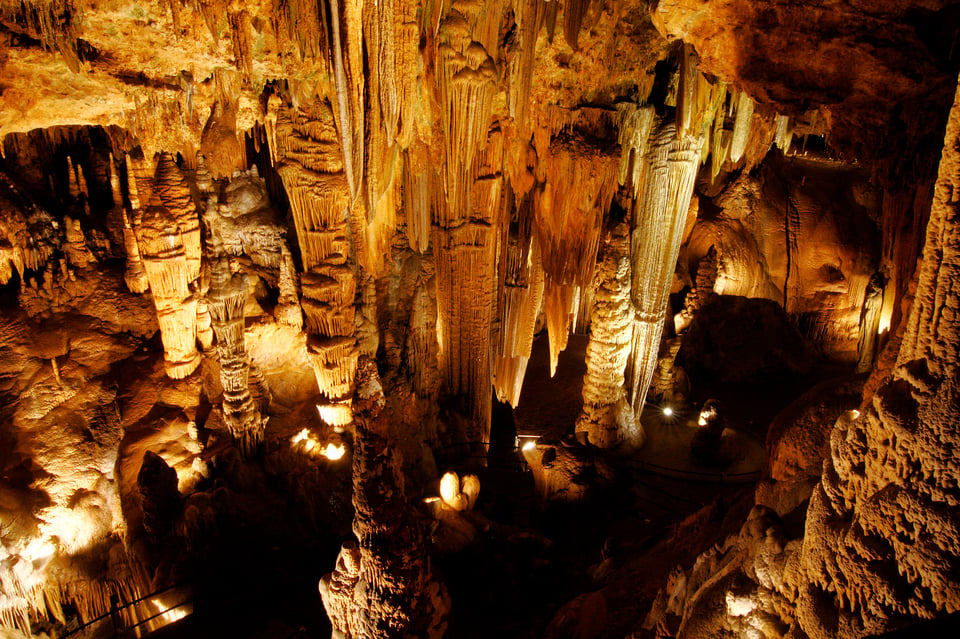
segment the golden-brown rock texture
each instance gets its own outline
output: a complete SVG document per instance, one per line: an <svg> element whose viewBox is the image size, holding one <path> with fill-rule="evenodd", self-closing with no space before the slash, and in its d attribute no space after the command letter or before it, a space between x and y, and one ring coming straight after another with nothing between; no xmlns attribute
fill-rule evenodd
<svg viewBox="0 0 960 639"><path fill-rule="evenodd" d="M953 449L956 445L959 392L957 371L960 358L960 301L954 287L960 272L960 202L960 86L949 118L916 292L894 371L855 420L831 433L831 457L810 503L801 557L807 583L800 588L797 613L801 625L810 637L852 637L881 632L911 618L926 618L960 609L960 582L953 567L960 552L960 496L955 479L960 471ZM828 606L837 608L837 615L827 614Z"/></svg>

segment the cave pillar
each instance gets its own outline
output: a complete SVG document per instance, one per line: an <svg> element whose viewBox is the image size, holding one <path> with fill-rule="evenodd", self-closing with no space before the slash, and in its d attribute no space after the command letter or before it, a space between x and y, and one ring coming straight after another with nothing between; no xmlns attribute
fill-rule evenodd
<svg viewBox="0 0 960 639"><path fill-rule="evenodd" d="M213 328L217 338L217 348L220 361L220 377L223 388L223 411L224 421L245 459L255 455L263 440L266 420L262 417L249 389L250 366L245 347L245 321L244 308L246 297L246 288L242 274L231 272L228 258L222 257L212 262L210 269L211 275L210 288L207 298Z"/></svg>
<svg viewBox="0 0 960 639"><path fill-rule="evenodd" d="M200 357L196 347L196 331L197 301L190 289L192 271L179 226L156 194L138 224L139 238L139 248L157 312L168 376L174 379L183 379L199 367Z"/></svg>
<svg viewBox="0 0 960 639"><path fill-rule="evenodd" d="M457 400L467 420L466 431L455 435L470 444L483 444L489 441L492 399L491 384L490 336L495 307L497 233L501 208L503 137L499 129L490 130L493 101L496 92L494 63L476 30L482 22L479 5L456 3L440 23L437 80L443 130L443 166L433 186L437 191L433 205L433 242L436 262L437 334L439 345L439 369L444 392ZM459 10L469 10L465 17Z"/></svg>

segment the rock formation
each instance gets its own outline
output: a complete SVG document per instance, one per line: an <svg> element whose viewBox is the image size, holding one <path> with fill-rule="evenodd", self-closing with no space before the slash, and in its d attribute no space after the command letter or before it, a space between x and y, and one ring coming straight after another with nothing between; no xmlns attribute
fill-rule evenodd
<svg viewBox="0 0 960 639"><path fill-rule="evenodd" d="M443 636L449 599L441 582L437 581L425 551L422 522L417 521L408 501L391 447L390 432L396 414L383 394L375 363L363 358L358 371L353 465L355 514L353 528L357 541L346 542L341 549L335 570L320 581L320 594L335 632L344 638L417 636L431 638Z"/></svg>
<svg viewBox="0 0 960 639"><path fill-rule="evenodd" d="M220 380L223 387L223 409L224 420L231 434L245 457L254 456L262 443L266 420L262 417L249 389L249 362L245 347L245 327L244 304L247 293L242 275L231 272L228 258L221 258L211 265L211 282L208 300L217 340L217 347L220 363Z"/></svg>
<svg viewBox="0 0 960 639"><path fill-rule="evenodd" d="M630 350L631 330L633 319L633 309L630 302L630 286L629 231L626 223L620 223L605 236L597 276L597 289L592 310L590 336L586 358L587 371L583 387L583 409L577 421L577 432L586 431L589 442L604 449L623 444L635 447L643 443L642 432L637 426L623 390L624 380L623 376Z"/></svg>

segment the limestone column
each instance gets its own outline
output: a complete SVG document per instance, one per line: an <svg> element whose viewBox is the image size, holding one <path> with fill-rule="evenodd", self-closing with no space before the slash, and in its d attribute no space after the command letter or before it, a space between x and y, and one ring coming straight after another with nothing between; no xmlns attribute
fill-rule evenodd
<svg viewBox="0 0 960 639"><path fill-rule="evenodd" d="M221 257L212 262L210 269L211 274L210 289L207 297L214 330L217 338L217 349L220 361L220 377L224 392L222 408L225 422L245 458L253 457L262 443L266 420L262 418L249 390L249 379L250 365L245 349L245 324L244 307L246 296L246 288L242 275L231 271L228 258Z"/></svg>
<svg viewBox="0 0 960 639"><path fill-rule="evenodd" d="M624 371L629 357L632 333L633 313L630 297L630 237L628 223L621 222L608 232L604 239L597 279L597 290L591 313L590 337L586 353L586 372L582 389L583 407L576 425L577 432L586 432L590 443L602 448L612 448L622 443L631 446L642 445L642 431L638 429L624 392Z"/></svg>
<svg viewBox="0 0 960 639"><path fill-rule="evenodd" d="M166 363L166 374L173 379L182 379L199 367L200 357L196 347L196 333L197 301L190 289L192 271L177 222L155 194L138 225L139 248L157 312Z"/></svg>
<svg viewBox="0 0 960 639"><path fill-rule="evenodd" d="M319 590L336 636L346 639L380 639L410 637L440 639L445 631L449 600L445 589L433 574L421 524L413 515L413 508L406 495L396 449L390 442L393 430L393 411L383 394L375 363L364 356L358 371L353 460L353 501L355 512L353 530L357 540L345 543L338 558L335 570L321 579Z"/></svg>

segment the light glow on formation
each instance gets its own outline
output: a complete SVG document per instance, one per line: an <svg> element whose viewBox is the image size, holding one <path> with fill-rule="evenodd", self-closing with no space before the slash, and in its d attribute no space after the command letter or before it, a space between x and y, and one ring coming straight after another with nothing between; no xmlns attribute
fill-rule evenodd
<svg viewBox="0 0 960 639"><path fill-rule="evenodd" d="M522 451L526 452L534 450L536 447L536 440L530 439L525 442L522 446Z"/></svg>
<svg viewBox="0 0 960 639"><path fill-rule="evenodd" d="M664 416L669 417L673 416L674 412L672 408L668 406L663 409L663 412Z"/></svg>
<svg viewBox="0 0 960 639"><path fill-rule="evenodd" d="M37 537L30 542L24 550L22 554L28 561L33 562L47 559L53 556L56 551L56 547L52 542L41 537Z"/></svg>
<svg viewBox="0 0 960 639"><path fill-rule="evenodd" d="M333 461L341 459L345 453L345 448L342 443L338 444L335 444L331 442L323 449L322 454L328 459Z"/></svg>

